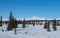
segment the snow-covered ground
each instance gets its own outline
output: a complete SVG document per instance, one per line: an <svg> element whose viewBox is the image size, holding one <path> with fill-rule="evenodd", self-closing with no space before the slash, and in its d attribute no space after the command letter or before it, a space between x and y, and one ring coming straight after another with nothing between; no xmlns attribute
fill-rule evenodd
<svg viewBox="0 0 60 38"><path fill-rule="evenodd" d="M53 31L52 24L50 27L51 31L50 32L46 31L48 30L43 28L44 25L38 25L32 26L34 25L28 25L27 23L26 28L22 28L22 24L19 24L17 30L16 34L14 34L14 29L10 31L8 31L6 30L7 26L7 25L4 24L1 28L0 26L0 38L60 38L60 26L57 26L57 31ZM34 17L29 18L25 18L26 21L27 20L47 20L45 19L53 20L50 18L41 18L33 16ZM8 21L8 17L7 19L3 19L2 21ZM24 18L20 18L22 19L16 19L19 20L23 20ZM55 20L59 20L60 18L58 18ZM2 29L4 29L4 32L2 32Z"/></svg>
<svg viewBox="0 0 60 38"><path fill-rule="evenodd" d="M26 28L22 28L21 26L23 25L19 24L17 29L17 33L15 35L14 33L14 29L10 31L6 31L6 27L8 26L4 25L1 27L0 28L0 38L60 38L60 26L57 26L57 31L53 31L52 25L51 27L50 25L51 31L49 33L45 28L44 30L43 25L34 25L36 26L30 25L26 25ZM4 29L4 32L2 32L2 29Z"/></svg>

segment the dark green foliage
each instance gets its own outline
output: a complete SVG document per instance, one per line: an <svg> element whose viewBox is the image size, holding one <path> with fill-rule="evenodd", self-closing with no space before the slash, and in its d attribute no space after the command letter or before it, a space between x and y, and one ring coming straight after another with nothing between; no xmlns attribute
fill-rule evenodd
<svg viewBox="0 0 60 38"><path fill-rule="evenodd" d="M26 22L24 17L24 19L22 23L22 28L25 28Z"/></svg>
<svg viewBox="0 0 60 38"><path fill-rule="evenodd" d="M33 26L35 26L35 23L33 23Z"/></svg>
<svg viewBox="0 0 60 38"><path fill-rule="evenodd" d="M60 22L58 20L57 25L58 26L60 26Z"/></svg>
<svg viewBox="0 0 60 38"><path fill-rule="evenodd" d="M7 29L8 31L11 30L12 30L12 29L11 25L8 25Z"/></svg>
<svg viewBox="0 0 60 38"><path fill-rule="evenodd" d="M47 29L48 25L47 22L45 22L44 27L44 29Z"/></svg>
<svg viewBox="0 0 60 38"><path fill-rule="evenodd" d="M2 26L2 22L0 20L0 26Z"/></svg>
<svg viewBox="0 0 60 38"><path fill-rule="evenodd" d="M50 28L48 24L47 31L50 32Z"/></svg>
<svg viewBox="0 0 60 38"><path fill-rule="evenodd" d="M12 30L13 28L17 28L17 24L18 26L17 21L16 18L14 21L14 17L12 15L12 11L10 11L9 23L7 27L7 30Z"/></svg>
<svg viewBox="0 0 60 38"><path fill-rule="evenodd" d="M50 26L50 22L46 21L44 27L44 29L47 29L48 33L50 31L50 27L48 26Z"/></svg>
<svg viewBox="0 0 60 38"><path fill-rule="evenodd" d="M53 29L55 32L57 30L55 26Z"/></svg>
<svg viewBox="0 0 60 38"><path fill-rule="evenodd" d="M2 15L0 18L0 26L2 26Z"/></svg>
<svg viewBox="0 0 60 38"><path fill-rule="evenodd" d="M57 29L56 24L56 20L54 20L53 23L53 30L56 31Z"/></svg>
<svg viewBox="0 0 60 38"><path fill-rule="evenodd" d="M14 30L15 28L14 34L16 34L16 30L18 23L17 25L17 20L15 18L14 25L15 25Z"/></svg>
<svg viewBox="0 0 60 38"><path fill-rule="evenodd" d="M7 30L12 30L13 28L17 28L17 22L15 18L15 20L14 19L10 20L10 21L8 25Z"/></svg>
<svg viewBox="0 0 60 38"><path fill-rule="evenodd" d="M50 27L50 22L48 22L47 31L50 32L51 31L49 25Z"/></svg>

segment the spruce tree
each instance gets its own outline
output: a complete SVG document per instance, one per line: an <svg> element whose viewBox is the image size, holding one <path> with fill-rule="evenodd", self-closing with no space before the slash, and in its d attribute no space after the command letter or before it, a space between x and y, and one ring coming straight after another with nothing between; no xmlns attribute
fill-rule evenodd
<svg viewBox="0 0 60 38"><path fill-rule="evenodd" d="M57 29L56 24L56 20L54 20L53 23L53 30L56 31Z"/></svg>
<svg viewBox="0 0 60 38"><path fill-rule="evenodd" d="M0 18L0 26L2 26L2 15Z"/></svg>
<svg viewBox="0 0 60 38"><path fill-rule="evenodd" d="M48 27L47 22L45 22L44 27L44 29L47 29L47 25Z"/></svg>
<svg viewBox="0 0 60 38"><path fill-rule="evenodd" d="M33 26L35 26L35 23L33 23Z"/></svg>
<svg viewBox="0 0 60 38"><path fill-rule="evenodd" d="M47 31L50 32L51 31L50 28L50 22L48 22Z"/></svg>
<svg viewBox="0 0 60 38"><path fill-rule="evenodd" d="M22 23L22 28L25 28L26 22L24 17L24 19Z"/></svg>

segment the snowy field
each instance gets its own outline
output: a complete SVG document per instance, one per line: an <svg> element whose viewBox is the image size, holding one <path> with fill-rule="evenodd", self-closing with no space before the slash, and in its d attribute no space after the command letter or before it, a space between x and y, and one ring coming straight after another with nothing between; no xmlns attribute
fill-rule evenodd
<svg viewBox="0 0 60 38"><path fill-rule="evenodd" d="M26 28L22 28L21 26L23 25L19 24L17 29L17 33L15 35L14 33L14 29L10 31L6 31L6 27L8 26L4 25L1 27L0 28L0 38L60 38L60 26L57 26L57 31L53 31L52 25L51 27L50 25L51 31L49 33L45 28L44 30L43 25L34 25L36 26L30 25L26 25ZM4 32L2 32L2 29L4 29Z"/></svg>

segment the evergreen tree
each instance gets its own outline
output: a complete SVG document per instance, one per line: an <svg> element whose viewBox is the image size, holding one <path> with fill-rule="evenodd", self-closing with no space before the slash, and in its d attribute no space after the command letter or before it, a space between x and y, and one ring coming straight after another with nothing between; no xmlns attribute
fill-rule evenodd
<svg viewBox="0 0 60 38"><path fill-rule="evenodd" d="M35 23L33 23L33 26L35 26Z"/></svg>
<svg viewBox="0 0 60 38"><path fill-rule="evenodd" d="M0 26L2 26L2 15L0 18Z"/></svg>
<svg viewBox="0 0 60 38"><path fill-rule="evenodd" d="M47 31L49 32L50 31L50 27L48 26L50 26L50 22L48 22Z"/></svg>
<svg viewBox="0 0 60 38"><path fill-rule="evenodd" d="M56 24L56 20L54 20L53 23L53 30L56 31L57 29Z"/></svg>
<svg viewBox="0 0 60 38"><path fill-rule="evenodd" d="M24 17L24 19L22 24L22 28L25 28L26 22Z"/></svg>
<svg viewBox="0 0 60 38"><path fill-rule="evenodd" d="M9 23L7 27L7 29L8 31L13 29L14 27L14 17L11 17L9 21Z"/></svg>
<svg viewBox="0 0 60 38"><path fill-rule="evenodd" d="M44 27L44 29L47 29L48 25L47 22L45 22Z"/></svg>

